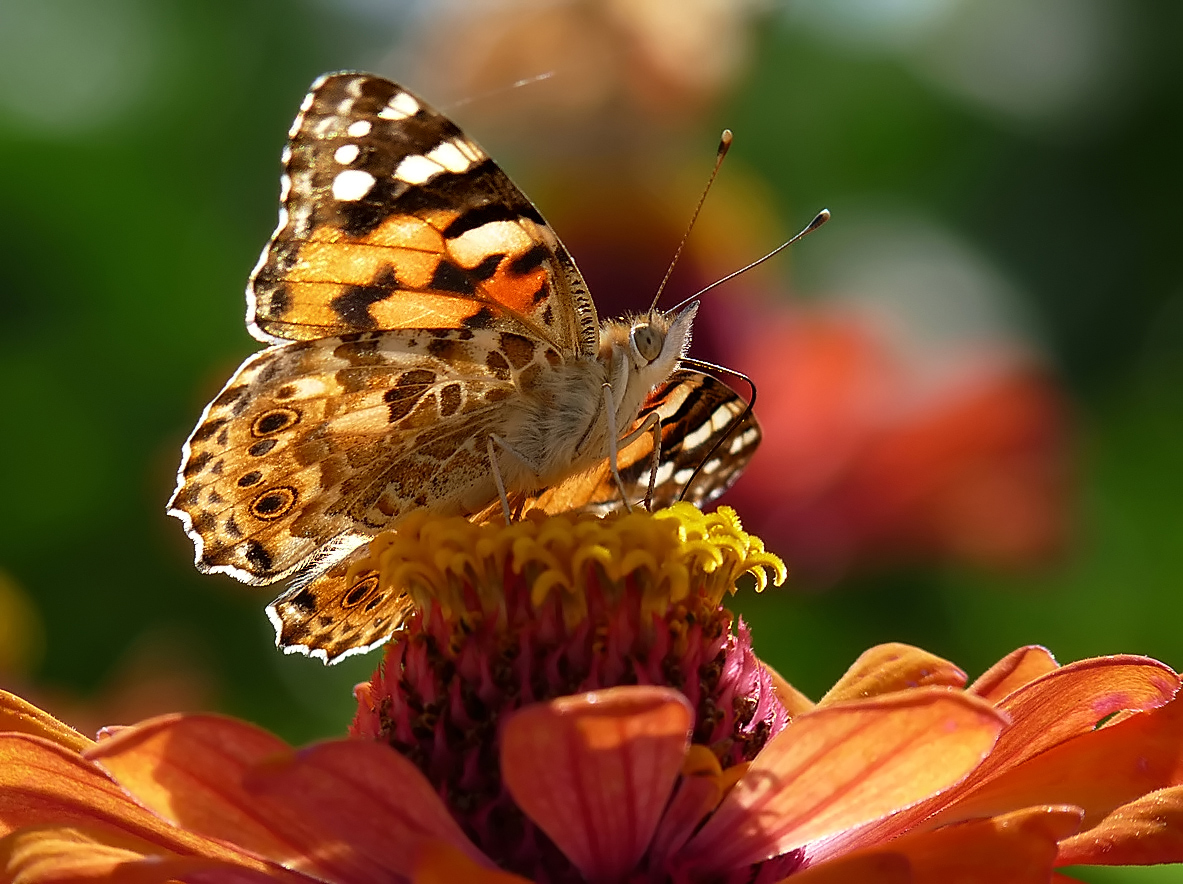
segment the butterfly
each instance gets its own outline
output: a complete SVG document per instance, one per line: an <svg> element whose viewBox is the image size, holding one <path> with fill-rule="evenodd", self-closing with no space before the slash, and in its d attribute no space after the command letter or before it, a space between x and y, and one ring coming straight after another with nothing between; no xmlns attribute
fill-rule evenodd
<svg viewBox="0 0 1183 884"><path fill-rule="evenodd" d="M247 284L247 328L268 347L248 358L205 410L185 445L169 513L181 520L195 547L197 569L260 585L293 578L290 587L268 607L280 647L333 661L386 641L409 612L407 597L379 585L374 573L345 574L368 540L417 509L478 519L505 518L531 510L609 512L647 502L660 507L682 497L701 506L727 490L761 440L759 427L746 402L720 380L686 365L696 305L600 323L590 293L571 256L530 201L492 160L449 119L397 84L371 74L334 72L315 81L290 130L282 158L280 221Z"/></svg>

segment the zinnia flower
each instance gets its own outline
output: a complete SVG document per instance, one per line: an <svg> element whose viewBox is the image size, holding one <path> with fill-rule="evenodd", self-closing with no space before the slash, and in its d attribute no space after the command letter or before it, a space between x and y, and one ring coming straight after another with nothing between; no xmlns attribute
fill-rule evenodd
<svg viewBox="0 0 1183 884"><path fill-rule="evenodd" d="M684 504L652 516L530 519L506 528L424 518L373 544L365 567L408 592L413 610L371 683L361 688L353 736L296 750L248 724L212 715L167 716L120 729L93 743L10 695L0 707L0 857L7 881L212 881L611 882L1068 881L1052 869L1068 864L1183 861L1183 704L1179 676L1159 662L1139 657L1098 658L1060 667L1044 649L1023 647L966 688L962 671L931 654L901 644L873 648L815 705L754 658L743 623L733 632L721 601L744 571L779 578L784 572L727 510L706 517Z"/></svg>

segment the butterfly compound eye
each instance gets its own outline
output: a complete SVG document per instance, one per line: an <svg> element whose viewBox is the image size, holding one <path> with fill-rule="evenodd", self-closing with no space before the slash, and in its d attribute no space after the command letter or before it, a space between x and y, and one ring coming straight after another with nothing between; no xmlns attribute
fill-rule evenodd
<svg viewBox="0 0 1183 884"><path fill-rule="evenodd" d="M648 362L654 361L662 350L663 337L648 324L638 324L631 329L631 336L633 345L639 355Z"/></svg>

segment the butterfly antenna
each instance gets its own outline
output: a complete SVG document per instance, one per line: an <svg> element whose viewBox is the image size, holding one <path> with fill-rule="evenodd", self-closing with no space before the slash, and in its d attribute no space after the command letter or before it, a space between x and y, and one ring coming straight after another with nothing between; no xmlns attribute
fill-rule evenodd
<svg viewBox="0 0 1183 884"><path fill-rule="evenodd" d="M554 77L555 71L548 71L533 76L521 79L505 85L463 98L449 104L445 108L449 113L456 109L475 102L482 101L525 86L531 85Z"/></svg>
<svg viewBox="0 0 1183 884"><path fill-rule="evenodd" d="M731 130L725 129L721 135L714 167L691 218L690 222L676 250L672 260L658 288L650 307L650 312L655 308L669 280L704 204L707 196L719 171L723 161L732 144L733 138Z"/></svg>
<svg viewBox="0 0 1183 884"><path fill-rule="evenodd" d="M712 289L721 285L762 264L818 228L830 219L831 215L828 209L822 209L807 226L791 238L760 258L716 281L708 285L693 295L676 305L667 312L673 314L692 301L696 300Z"/></svg>
<svg viewBox="0 0 1183 884"><path fill-rule="evenodd" d="M753 411L756 400L757 390L755 383L749 376L737 370L706 361L687 357L679 359L679 365L687 366L709 374L714 372L730 375L745 382L750 388L750 397L744 409L729 424L725 431L717 436L715 442L700 461L678 495L677 500L682 501L698 476L720 447L731 438Z"/></svg>

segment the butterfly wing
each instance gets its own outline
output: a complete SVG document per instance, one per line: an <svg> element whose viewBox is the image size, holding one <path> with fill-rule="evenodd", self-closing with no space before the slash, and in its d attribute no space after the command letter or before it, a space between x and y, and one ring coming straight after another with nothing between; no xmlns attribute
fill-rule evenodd
<svg viewBox="0 0 1183 884"><path fill-rule="evenodd" d="M634 426L638 426L653 412L661 419L661 447L651 504L655 508L668 506L681 499L703 507L728 490L748 463L762 437L755 414L747 410L747 403L724 383L702 373L679 369L650 394ZM526 502L524 509L540 508L547 512L578 510L603 514L623 508L620 492L606 461L592 470L572 477ZM653 468L653 436L646 432L618 453L618 467L628 500L635 505L645 501Z"/></svg>
<svg viewBox="0 0 1183 884"><path fill-rule="evenodd" d="M450 120L401 87L382 78L360 73L336 73L319 78L305 99L285 149L279 226L259 261L248 287L248 327L257 338L268 342L315 339L352 332L412 328L496 328L520 332L579 356L593 354L598 350L598 319L586 286L571 257L537 210L494 162Z"/></svg>
<svg viewBox="0 0 1183 884"><path fill-rule="evenodd" d="M179 484L169 512L181 518L195 544L199 569L230 574L249 583L269 583L298 571L319 570L413 509L424 508L447 514L478 509L497 496L484 446L489 433L499 431L523 373L537 372L558 356L553 349L535 347L530 360L508 361L525 352L527 339L519 338L517 351L500 349L508 333L460 329L390 331L330 338L272 347L248 359L208 409L186 445Z"/></svg>
<svg viewBox="0 0 1183 884"><path fill-rule="evenodd" d="M362 571L348 581L348 571L355 558L368 554L368 547L363 546L311 581L297 581L268 606L267 613L275 628L277 645L287 653L300 652L332 664L353 654L364 653L385 642L413 611L410 595L381 585L377 570Z"/></svg>

